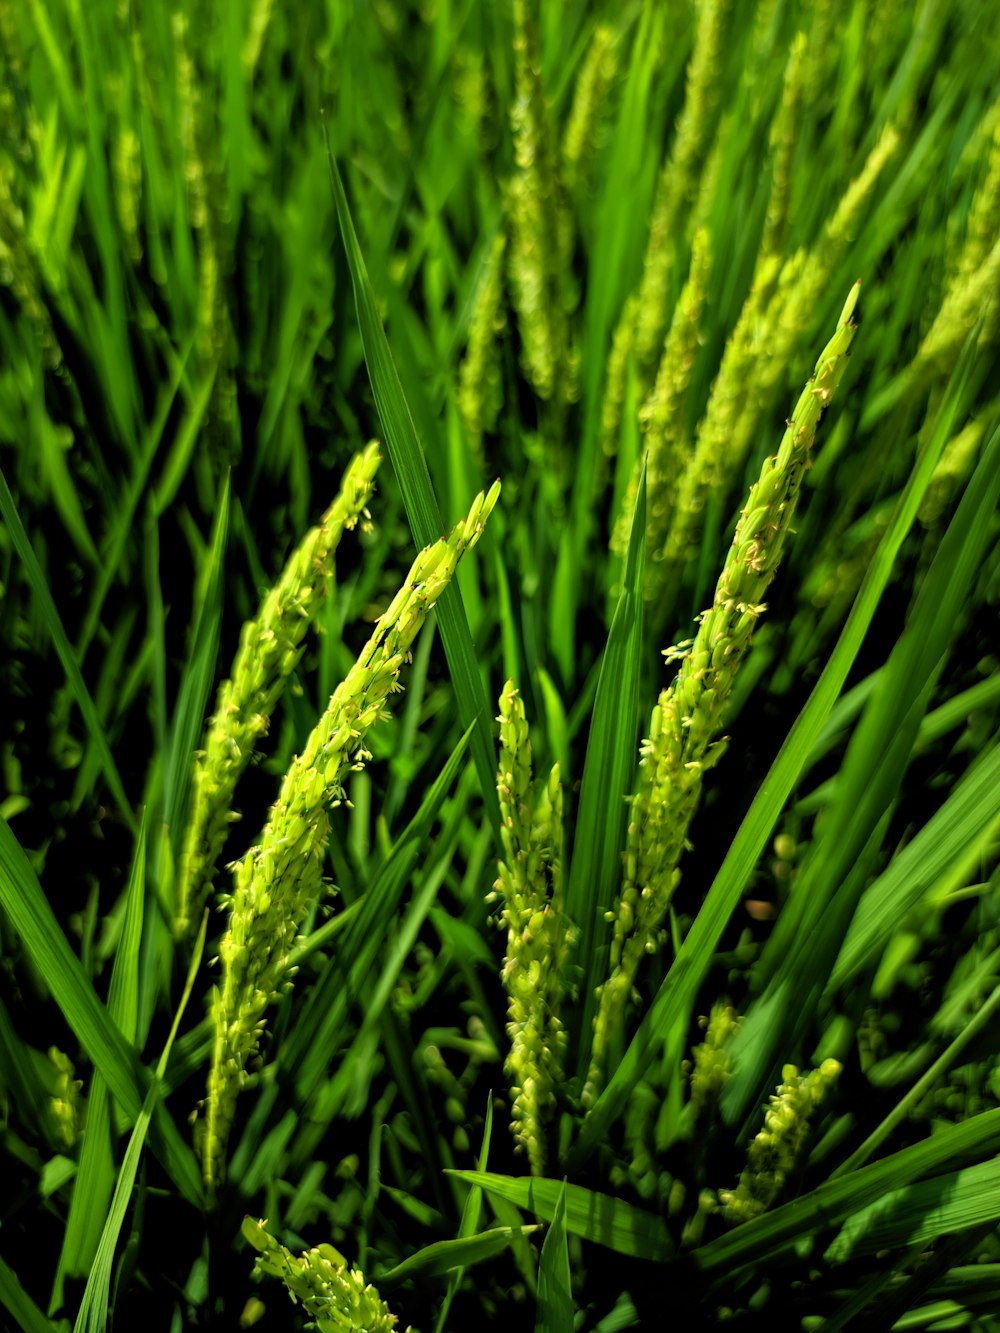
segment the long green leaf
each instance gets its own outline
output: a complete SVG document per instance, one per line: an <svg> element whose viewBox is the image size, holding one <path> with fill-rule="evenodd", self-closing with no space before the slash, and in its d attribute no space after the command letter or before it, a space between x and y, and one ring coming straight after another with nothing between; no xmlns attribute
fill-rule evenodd
<svg viewBox="0 0 1000 1333"><path fill-rule="evenodd" d="M517 1228L501 1227L471 1236L433 1243L425 1247L389 1271L378 1275L378 1286L387 1288L415 1276L432 1277L474 1264L493 1257L507 1249L520 1237L529 1235L538 1230L535 1225Z"/></svg>
<svg viewBox="0 0 1000 1333"><path fill-rule="evenodd" d="M574 1309L571 1286L571 1277L565 1227L565 1182L557 1200L555 1212L543 1243L539 1261L537 1288L535 1333L574 1333Z"/></svg>
<svg viewBox="0 0 1000 1333"><path fill-rule="evenodd" d="M330 153L329 160L336 207L353 286L366 362L385 443L400 487L416 547L422 548L437 540L445 531L425 460L376 305L337 164ZM490 720L492 716L457 582L452 583L437 604L437 617L463 723L467 726L475 724L471 748L484 800L499 845L499 806L495 789L497 761Z"/></svg>
<svg viewBox="0 0 1000 1333"><path fill-rule="evenodd" d="M25 1290L13 1269L0 1256L0 1302L16 1321L16 1327L27 1333L55 1333L57 1326L47 1319Z"/></svg>
<svg viewBox="0 0 1000 1333"><path fill-rule="evenodd" d="M566 912L579 931L577 953L583 972L577 1034L577 1071L585 1075L590 1060L596 988L606 978L608 949L602 935L605 913L612 907L621 879L621 856L627 819L627 798L632 789L639 729L639 682L642 652L643 592L645 549L646 480L643 466L634 507L623 586L602 659L580 790L576 830L566 889Z"/></svg>
<svg viewBox="0 0 1000 1333"><path fill-rule="evenodd" d="M62 1305L63 1278L85 1274L92 1265L105 1221L114 1183L111 1136L111 1109L107 1086L100 1072L95 1070L88 1095L87 1123L54 1285L50 1313ZM127 1041L134 1042L138 1025L139 963L144 904L146 843L144 815L136 843L126 899L125 918L113 965L107 1006L109 1015Z"/></svg>
<svg viewBox="0 0 1000 1333"><path fill-rule="evenodd" d="M459 1228L459 1236L464 1238L475 1234L480 1222L482 1207L482 1189L475 1186L469 1190L463 1205ZM444 1333L447 1318L454 1297L458 1290L465 1269L460 1267L452 1272L447 1291L438 1316L435 1333ZM478 1161L478 1169L482 1172L487 1169L493 1118L493 1100L491 1095L487 1101L483 1135Z"/></svg>
<svg viewBox="0 0 1000 1333"><path fill-rule="evenodd" d="M163 793L164 824L174 850L178 851L183 832L183 813L186 807L191 775L192 757L202 731L217 659L225 577L225 553L229 534L230 480L227 474L216 508L211 537L204 569L200 571L205 583L205 594L193 633L191 655L182 677L173 714Z"/></svg>
<svg viewBox="0 0 1000 1333"><path fill-rule="evenodd" d="M675 1256L675 1248L665 1222L657 1215L638 1208L621 1199L560 1181L540 1178L518 1178L483 1172L456 1170L448 1173L495 1196L550 1222L555 1218L560 1198L565 1188L565 1227L567 1231L621 1254L663 1263Z"/></svg>
<svg viewBox="0 0 1000 1333"><path fill-rule="evenodd" d="M823 1256L828 1262L839 1263L860 1255L928 1241L986 1223L1000 1221L1000 1158L986 1162L893 1191L849 1218Z"/></svg>
<svg viewBox="0 0 1000 1333"><path fill-rule="evenodd" d="M153 1080L150 1085L131 1135L108 1214L74 1327L74 1333L105 1333L109 1317L109 1297L112 1265L153 1115L162 1091L162 1081L172 1046L189 999L200 964L206 936L208 917L205 913L194 946L184 989Z"/></svg>

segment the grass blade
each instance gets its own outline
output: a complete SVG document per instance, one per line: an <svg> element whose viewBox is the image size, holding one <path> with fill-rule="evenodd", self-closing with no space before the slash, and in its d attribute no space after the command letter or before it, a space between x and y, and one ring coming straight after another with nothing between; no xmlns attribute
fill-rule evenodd
<svg viewBox="0 0 1000 1333"><path fill-rule="evenodd" d="M574 1309L571 1286L571 1279L565 1225L565 1182L557 1200L555 1212L542 1246L539 1263L536 1299L537 1307L535 1333L574 1333Z"/></svg>
<svg viewBox="0 0 1000 1333"><path fill-rule="evenodd" d="M873 883L864 892L832 971L828 990L847 986L860 971L873 964L905 916L968 847L986 833L1000 811L1000 746L995 746L964 777L937 812Z"/></svg>
<svg viewBox="0 0 1000 1333"><path fill-rule="evenodd" d="M448 1173L520 1208L533 1212L543 1220L553 1222L564 1193L564 1224L567 1231L621 1254L657 1262L664 1262L675 1257L675 1250L665 1222L660 1217L612 1196L595 1192L580 1186L543 1178L518 1178L483 1172L455 1170Z"/></svg>
<svg viewBox="0 0 1000 1333"><path fill-rule="evenodd" d="M108 1324L111 1271L117 1246L155 1108L161 1094L163 1074L199 969L206 936L208 916L206 911L193 951L185 986L154 1079L151 1083L133 1130L118 1179L111 1205L74 1327L74 1333L104 1333Z"/></svg>
<svg viewBox="0 0 1000 1333"><path fill-rule="evenodd" d="M93 1263L114 1185L114 1172L111 1151L111 1107L107 1087L100 1072L95 1070L88 1095L87 1120L49 1311L61 1307L64 1277L86 1274ZM134 1042L138 1024L140 948L141 944L145 883L145 820L143 816L135 849L127 894L125 919L114 962L109 990L108 1013L127 1041Z"/></svg>
<svg viewBox="0 0 1000 1333"><path fill-rule="evenodd" d="M467 1237L432 1243L387 1272L377 1275L378 1286L386 1288L418 1275L428 1277L450 1272L459 1267L463 1268L493 1257L505 1250L521 1237L537 1232L538 1226L502 1227Z"/></svg>
<svg viewBox="0 0 1000 1333"><path fill-rule="evenodd" d="M0 1256L0 1302L14 1319L17 1327L25 1333L55 1333L57 1326L45 1317L27 1293L16 1274Z"/></svg>
<svg viewBox="0 0 1000 1333"><path fill-rule="evenodd" d="M482 1189L474 1185L469 1191L463 1206L459 1229L459 1237L466 1237L474 1234L480 1222L482 1207ZM465 1267L459 1267L452 1272L448 1287L435 1328L435 1333L444 1333L447 1318L452 1302L461 1282ZM483 1172L487 1169L493 1117L493 1100L491 1095L487 1103L482 1142L478 1162L478 1171Z"/></svg>
<svg viewBox="0 0 1000 1333"><path fill-rule="evenodd" d="M583 969L577 1033L577 1070L582 1077L589 1067L597 986L606 974L608 945L601 940L605 913L613 904L621 876L621 855L627 818L627 798L632 789L639 728L639 683L642 649L646 490L644 469L637 489L623 585L602 660L579 797L577 824L566 888L566 914L579 931L577 954Z"/></svg>
<svg viewBox="0 0 1000 1333"><path fill-rule="evenodd" d="M329 161L337 212L352 279L366 362L384 439L402 494L415 545L420 549L438 540L444 529L427 466L376 305L337 164L330 153ZM499 810L495 788L496 753L491 730L491 712L459 589L452 583L437 605L438 622L463 722L466 726L476 723L471 745L485 804L499 844Z"/></svg>

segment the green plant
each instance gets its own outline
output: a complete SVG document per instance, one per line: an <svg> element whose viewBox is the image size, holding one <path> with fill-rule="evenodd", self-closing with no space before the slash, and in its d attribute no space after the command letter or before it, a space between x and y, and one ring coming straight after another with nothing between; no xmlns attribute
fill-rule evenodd
<svg viewBox="0 0 1000 1333"><path fill-rule="evenodd" d="M987 0L869 0L400 6L14 3L0 0L0 1150L0 1304L21 1328L325 1326L531 1326L544 1333L656 1326L665 1289L682 1325L766 1322L795 1329L998 1328L1000 880L998 601L1000 46Z"/></svg>

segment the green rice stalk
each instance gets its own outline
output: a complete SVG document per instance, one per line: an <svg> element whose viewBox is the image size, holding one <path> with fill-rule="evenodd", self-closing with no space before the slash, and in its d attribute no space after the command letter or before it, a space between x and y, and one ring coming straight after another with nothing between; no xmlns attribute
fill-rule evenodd
<svg viewBox="0 0 1000 1333"><path fill-rule="evenodd" d="M670 286L678 239L686 234L686 220L711 143L715 124L727 0L706 0L698 9L692 54L688 65L684 104L676 124L672 146L660 172L653 205L643 271L637 291L626 302L612 338L602 411L602 449L611 457L617 450L625 392L625 368L629 352L634 350L642 398L650 390L670 317Z"/></svg>
<svg viewBox="0 0 1000 1333"><path fill-rule="evenodd" d="M664 1201L661 1196L670 1178L660 1170L657 1155L657 1121L663 1106L662 1090L643 1079L633 1090L623 1116L622 1134L625 1151L622 1155L622 1162L612 1165L610 1179L616 1190L633 1190L642 1199L661 1207Z"/></svg>
<svg viewBox="0 0 1000 1333"><path fill-rule="evenodd" d="M12 175L0 158L0 282L9 288L35 332L48 364L52 366L59 364L61 358L42 290L36 263L26 242L24 211L11 190Z"/></svg>
<svg viewBox="0 0 1000 1333"><path fill-rule="evenodd" d="M259 843L234 866L234 890L229 905L229 923L220 945L221 985L213 991L214 1048L205 1113L199 1132L205 1182L210 1199L222 1180L227 1137L247 1065L257 1052L266 1009L277 998L287 975L289 954L307 910L322 889L322 866L330 830L328 810L344 803L347 774L360 770L370 755L364 744L368 732L388 711L389 696L400 690L399 675L418 631L451 580L459 560L477 541L500 492L497 481L487 495L479 493L467 518L456 525L449 536L424 549L416 559L402 587L376 625L370 639L287 772Z"/></svg>
<svg viewBox="0 0 1000 1333"><path fill-rule="evenodd" d="M920 386L929 372L944 380L954 367L970 332L981 318L980 346L988 345L995 338L1000 320L1000 238L997 238L977 268L970 272L961 269L947 289L934 322L923 339L911 366L910 376L912 384Z"/></svg>
<svg viewBox="0 0 1000 1333"><path fill-rule="evenodd" d="M755 271L752 287L727 345L685 470L679 482L674 519L659 557L665 564L662 582L674 586L700 537L703 511L710 495L725 481L741 473L765 413L785 375L790 360L837 263L853 239L862 212L880 176L901 141L894 128L885 130L855 181L849 187L813 250L800 249L781 265L776 256L764 256Z"/></svg>
<svg viewBox="0 0 1000 1333"><path fill-rule="evenodd" d="M235 389L228 359L224 355L231 333L224 281L231 241L227 219L229 207L218 145L221 131L216 107L222 95L216 54L221 48L217 15L209 6L194 6L186 13L178 8L172 15L172 28L176 50L175 71L177 104L179 117L178 138L182 148L189 221L195 240L198 262L196 325L199 354L207 361L218 359L220 363L213 387L209 423L211 430L231 420L235 412Z"/></svg>
<svg viewBox="0 0 1000 1333"><path fill-rule="evenodd" d="M505 1066L514 1094L511 1129L519 1145L526 1149L532 1174L543 1175L545 1162L544 1124L555 1103L555 1094L561 1075L567 1035L557 1014L565 992L564 969L572 939L563 910L561 856L562 834L562 796L558 763L552 767L547 783L536 787L532 777L530 736L522 702L512 681L508 681L499 700L501 749L497 787L501 811L501 833L505 855L498 867L498 877L490 900L500 897L504 904L499 918L507 931L507 951L501 976L508 995L508 1033L511 1045Z"/></svg>
<svg viewBox="0 0 1000 1333"><path fill-rule="evenodd" d="M601 408L601 443L604 456L611 459L617 454L622 421L622 411L626 393L629 362L634 356L638 305L638 293L632 293L625 302L621 316L614 330L608 357Z"/></svg>
<svg viewBox="0 0 1000 1333"><path fill-rule="evenodd" d="M770 145L772 156L772 178L758 264L781 254L790 214L792 179L792 165L797 137L805 76L806 34L799 32L794 39L785 70L781 103L770 130Z"/></svg>
<svg viewBox="0 0 1000 1333"><path fill-rule="evenodd" d="M577 79L573 100L563 139L562 156L567 187L580 194L587 194L594 177L598 135L602 116L607 104L608 94L617 72L618 63L614 29L606 24L597 24L587 54Z"/></svg>
<svg viewBox="0 0 1000 1333"><path fill-rule="evenodd" d="M537 36L527 0L514 0L515 97L510 114L517 169L507 191L511 242L509 263L513 302L518 318L523 369L539 398L563 406L576 397L576 353L572 347L569 315L576 301L571 287L573 238L572 221L566 202L550 116L542 87Z"/></svg>
<svg viewBox="0 0 1000 1333"><path fill-rule="evenodd" d="M325 1243L307 1250L298 1258L266 1232L266 1221L255 1222L249 1216L244 1219L241 1230L244 1237L258 1252L253 1271L253 1277L273 1276L283 1281L292 1300L301 1304L320 1333L392 1333L398 1321L374 1286L367 1283L360 1269L349 1267L346 1258L330 1244Z"/></svg>
<svg viewBox="0 0 1000 1333"><path fill-rule="evenodd" d="M233 793L260 737L266 734L274 709L299 658L300 645L310 625L315 622L331 583L334 556L343 533L366 519L380 457L377 443L372 443L348 463L339 493L316 527L310 530L288 561L278 581L264 599L255 617L244 625L230 677L219 687L215 712L208 727L203 750L196 755L192 783L192 807L181 856L174 927L176 937L186 936L200 916L211 890L215 866L226 839L229 824L240 817L232 810Z"/></svg>
<svg viewBox="0 0 1000 1333"><path fill-rule="evenodd" d="M910 33L914 21L912 0L879 0L870 5L866 17L866 38L865 45L868 58L865 63L865 72L869 86L881 94L892 71L898 64L902 48Z"/></svg>
<svg viewBox="0 0 1000 1333"><path fill-rule="evenodd" d="M695 234L689 275L674 312L654 386L639 412L647 470L647 549L657 552L662 548L671 522L676 481L690 447L685 415L688 390L700 342L701 324L711 263L709 231L703 227ZM612 550L624 558L642 463L637 461L612 538ZM659 573L661 566L650 560L646 573L646 598L655 598L660 590Z"/></svg>
<svg viewBox="0 0 1000 1333"><path fill-rule="evenodd" d="M274 0L253 0L249 12L249 17L241 55L244 72L248 82L252 82L272 14Z"/></svg>
<svg viewBox="0 0 1000 1333"><path fill-rule="evenodd" d="M24 59L13 10L8 0L0 1L0 124L4 128L0 140L0 285L9 288L33 328L48 367L60 364L61 356L45 299L42 278L43 258L35 255L29 242L25 213L29 210L23 191L24 178L37 170L37 150L41 131L25 81Z"/></svg>
<svg viewBox="0 0 1000 1333"><path fill-rule="evenodd" d="M133 264L138 264L142 257L142 246L140 236L140 217L142 186L142 168L139 139L133 127L121 116L115 126L113 143L112 172L115 203L119 224L129 259Z"/></svg>
<svg viewBox="0 0 1000 1333"><path fill-rule="evenodd" d="M968 279L983 264L996 239L997 219L1000 214L1000 97L984 116L980 123L986 133L992 127L983 177L973 196L967 219L964 242L961 248L956 266L957 276Z"/></svg>
<svg viewBox="0 0 1000 1333"><path fill-rule="evenodd" d="M761 104L769 88L774 86L774 71L772 65L778 44L782 37L781 27L784 7L783 0L760 0L755 12L749 39L746 80L753 98L751 105L751 114L756 119L759 114Z"/></svg>
<svg viewBox="0 0 1000 1333"><path fill-rule="evenodd" d="M852 0L815 0L806 10L810 20L807 39L802 54L804 59L801 71L802 84L806 97L811 101L822 95L827 97L836 86L835 69L841 53L836 31L838 19L850 6Z"/></svg>
<svg viewBox="0 0 1000 1333"><path fill-rule="evenodd" d="M641 745L638 789L633 797L624 862L624 881L620 898L608 920L613 924L609 977L601 990L594 1030L593 1061L585 1097L588 1101L599 1091L609 1050L623 1019L642 958L659 947L661 926L680 876L678 866L691 820L699 802L703 776L723 754L726 741L717 739L722 716L758 620L765 608L763 599L777 569L787 539L803 474L807 468L820 417L840 382L856 326L852 321L861 286L854 284L834 334L823 351L789 421L776 456L766 460L740 518L716 589L712 608L703 615L693 644L683 657L675 681L662 692L653 711L649 735Z"/></svg>
<svg viewBox="0 0 1000 1333"><path fill-rule="evenodd" d="M803 589L803 597L818 608L824 609L824 621L827 626L841 625L845 616L859 589L875 553L891 521L895 500L893 498L875 506L845 533L837 543L837 560L831 564L820 564L807 576Z"/></svg>
<svg viewBox="0 0 1000 1333"><path fill-rule="evenodd" d="M959 488L970 475L990 421L996 421L1000 402L995 401L988 410L979 414L946 443L917 513L920 521L927 528L935 526L946 512Z"/></svg>
<svg viewBox="0 0 1000 1333"><path fill-rule="evenodd" d="M684 105L677 121L673 143L658 183L638 299L636 346L638 364L644 377L650 377L658 361L670 315L669 299L677 233L683 230L683 218L694 199L701 170L711 144L718 104L727 10L727 0L706 0L698 6L694 44L687 71Z"/></svg>
<svg viewBox="0 0 1000 1333"><path fill-rule="evenodd" d="M730 1223L741 1224L761 1215L778 1199L801 1159L815 1115L840 1075L842 1067L836 1060L827 1059L815 1070L802 1075L794 1065L784 1065L782 1072L782 1081L765 1112L764 1127L750 1144L747 1163L734 1190L723 1190L718 1193L723 1215Z"/></svg>
<svg viewBox="0 0 1000 1333"><path fill-rule="evenodd" d="M453 96L460 113L456 121L481 152L491 151L495 146L498 135L493 93L484 65L483 52L462 44L456 50L451 66Z"/></svg>
<svg viewBox="0 0 1000 1333"><path fill-rule="evenodd" d="M207 179L208 172L202 149L201 123L205 114L204 105L205 90L199 77L189 48L188 17L178 8L171 18L176 49L176 94L180 117L179 140L182 145L189 220L196 239L199 260L198 327L205 346L209 348L217 344L217 324L220 295L220 269L218 253L210 221Z"/></svg>
<svg viewBox="0 0 1000 1333"><path fill-rule="evenodd" d="M470 445L480 467L484 466L482 436L494 429L503 400L503 389L498 342L505 325L503 302L503 259L507 241L506 235L501 231L494 239L478 285L470 321L466 352L459 370L457 401Z"/></svg>

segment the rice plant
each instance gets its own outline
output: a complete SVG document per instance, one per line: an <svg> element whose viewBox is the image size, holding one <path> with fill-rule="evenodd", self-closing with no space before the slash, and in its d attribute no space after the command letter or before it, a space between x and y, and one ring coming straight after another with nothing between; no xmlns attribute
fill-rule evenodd
<svg viewBox="0 0 1000 1333"><path fill-rule="evenodd" d="M740 0L318 6L0 2L0 759L0 1323L28 1330L288 1328L612 1330L677 1327L1000 1330L1000 874L1000 556L1000 39L987 0Z"/></svg>

